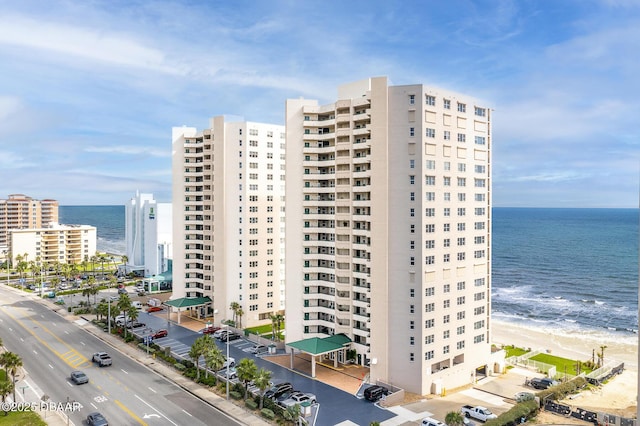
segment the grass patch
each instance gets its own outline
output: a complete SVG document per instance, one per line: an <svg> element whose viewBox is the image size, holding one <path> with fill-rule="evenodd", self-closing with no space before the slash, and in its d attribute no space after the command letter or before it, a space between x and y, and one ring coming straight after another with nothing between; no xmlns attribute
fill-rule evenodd
<svg viewBox="0 0 640 426"><path fill-rule="evenodd" d="M532 360L556 366L556 373L560 375L565 373L573 375L577 375L576 369L576 365L578 361L570 359L560 357L549 354L542 353L529 358ZM582 362L581 372L587 374L593 370L589 368Z"/></svg>
<svg viewBox="0 0 640 426"><path fill-rule="evenodd" d="M267 325L258 326L250 328L247 328L246 331L251 332L249 333L261 335L263 334L272 332L272 328L270 324L265 324Z"/></svg>
<svg viewBox="0 0 640 426"><path fill-rule="evenodd" d="M506 357L519 356L523 355L531 351L529 350L513 346L514 345L510 345L508 346L504 346L503 348L506 352Z"/></svg>
<svg viewBox="0 0 640 426"><path fill-rule="evenodd" d="M0 426L47 426L47 424L37 413L33 412L9 412L7 416L4 416L4 412L0 411Z"/></svg>

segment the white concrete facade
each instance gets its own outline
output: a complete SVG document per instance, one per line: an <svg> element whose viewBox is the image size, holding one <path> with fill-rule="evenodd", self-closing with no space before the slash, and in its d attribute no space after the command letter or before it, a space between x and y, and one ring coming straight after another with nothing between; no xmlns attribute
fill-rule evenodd
<svg viewBox="0 0 640 426"><path fill-rule="evenodd" d="M126 253L128 260L126 267L127 271L143 271L144 276L153 276L168 271L169 267L169 261L172 257L173 243L173 227L172 223L173 211L171 203L157 203L152 194L136 193L135 197L131 198L125 206L125 225Z"/></svg>
<svg viewBox="0 0 640 426"><path fill-rule="evenodd" d="M57 223L59 206L57 201L52 199L36 200L28 196L21 194L12 194L6 199L0 199L0 253L8 256L9 244L9 231L19 229L34 229L43 227L47 227L50 223Z"/></svg>
<svg viewBox="0 0 640 426"><path fill-rule="evenodd" d="M384 76L340 86L336 103L319 106L317 101L300 99L286 101L287 150L287 238L286 255L287 291L286 318L287 342L345 332L352 340L358 355L356 361L371 367L370 377L418 394L441 393L443 389L461 386L475 380L479 368L492 369L490 353L490 326L491 134L490 109L470 97L421 85L389 86Z"/></svg>
<svg viewBox="0 0 640 426"><path fill-rule="evenodd" d="M96 249L97 231L95 227L87 225L63 225L51 222L48 227L29 229L14 230L10 231L10 248L15 264L15 256L27 254L27 259L34 261L38 258L40 262L51 264L58 262L64 264L79 264L95 255Z"/></svg>
<svg viewBox="0 0 640 426"><path fill-rule="evenodd" d="M284 126L250 122L221 116L210 119L210 128L199 132L192 128L173 128L173 205L175 222L174 237L173 298L210 296L214 304L205 316L214 316L214 322L232 318L231 303L238 302L243 310L242 327L269 324L271 315L284 309L284 235L285 151Z"/></svg>

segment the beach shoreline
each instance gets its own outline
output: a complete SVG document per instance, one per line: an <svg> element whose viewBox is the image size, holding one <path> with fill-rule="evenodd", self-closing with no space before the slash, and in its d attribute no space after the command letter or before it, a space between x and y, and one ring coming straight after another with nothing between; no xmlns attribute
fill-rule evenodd
<svg viewBox="0 0 640 426"><path fill-rule="evenodd" d="M638 372L638 343L637 336L633 338L628 337L618 338L614 335L594 332L574 333L568 333L561 329L530 327L493 319L492 324L492 336L490 341L499 347L503 345L513 345L523 348L530 348L534 350L540 350L563 357L584 361L590 360L595 357L597 362L597 354L601 351L601 347L605 345L604 357L606 363L613 360L625 363L625 368Z"/></svg>

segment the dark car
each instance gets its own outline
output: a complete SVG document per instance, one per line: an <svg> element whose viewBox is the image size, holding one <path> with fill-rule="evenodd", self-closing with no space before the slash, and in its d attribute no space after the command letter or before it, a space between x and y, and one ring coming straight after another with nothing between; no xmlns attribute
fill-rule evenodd
<svg viewBox="0 0 640 426"><path fill-rule="evenodd" d="M128 320L126 327L129 329L136 329L144 327L146 327L146 325L145 323L137 322L129 322Z"/></svg>
<svg viewBox="0 0 640 426"><path fill-rule="evenodd" d="M284 393L293 391L293 387L291 383L286 382L280 383L273 386L265 392L264 397L271 399L276 399L284 394Z"/></svg>
<svg viewBox="0 0 640 426"><path fill-rule="evenodd" d="M237 333L233 332L229 332L231 333L227 333L227 334L223 340L230 341L232 341L237 340L241 338L241 335Z"/></svg>
<svg viewBox="0 0 640 426"><path fill-rule="evenodd" d="M128 293L126 288L122 287L123 288L118 288L118 294L126 294Z"/></svg>
<svg viewBox="0 0 640 426"><path fill-rule="evenodd" d="M168 331L165 329L162 329L158 330L152 335L154 339L165 337L168 335Z"/></svg>
<svg viewBox="0 0 640 426"><path fill-rule="evenodd" d="M89 380L87 376L84 372L76 370L71 372L70 377L73 382L78 385L83 384L85 384L89 382Z"/></svg>
<svg viewBox="0 0 640 426"><path fill-rule="evenodd" d="M88 415L86 420L88 426L108 426L108 423L106 419L101 413L97 412L93 412Z"/></svg>
<svg viewBox="0 0 640 426"><path fill-rule="evenodd" d="M378 401L383 396L388 394L387 388L378 385L374 385L365 389L364 394L365 399L369 401L374 402Z"/></svg>
<svg viewBox="0 0 640 426"><path fill-rule="evenodd" d="M548 389L549 387L557 385L558 383L557 381L547 378L533 378L530 380L526 383L535 389L542 390Z"/></svg>

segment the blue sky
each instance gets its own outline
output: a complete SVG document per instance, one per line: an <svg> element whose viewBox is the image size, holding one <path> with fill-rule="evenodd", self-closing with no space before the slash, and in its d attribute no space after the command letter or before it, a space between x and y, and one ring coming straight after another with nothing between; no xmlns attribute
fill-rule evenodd
<svg viewBox="0 0 640 426"><path fill-rule="evenodd" d="M283 123L285 99L303 96L327 103L335 100L337 85L373 76L387 75L393 85L423 83L474 96L493 108L493 201L495 206L569 207L638 207L640 148L640 0L389 1L215 1L23 0L0 3L0 199L11 193L58 199L61 205L122 205L138 191L154 193L158 201L171 201L171 127L183 125L204 128L210 117L224 114L239 115L250 121Z"/></svg>

